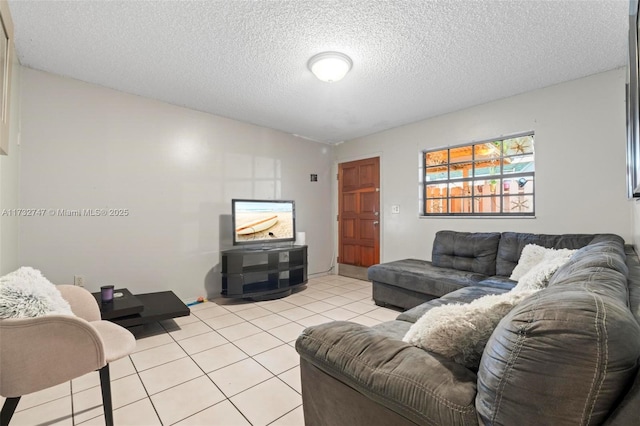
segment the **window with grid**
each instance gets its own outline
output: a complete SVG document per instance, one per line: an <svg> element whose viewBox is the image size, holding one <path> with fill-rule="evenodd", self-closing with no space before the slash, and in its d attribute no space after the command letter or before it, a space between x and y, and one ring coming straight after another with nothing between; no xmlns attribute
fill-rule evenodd
<svg viewBox="0 0 640 426"><path fill-rule="evenodd" d="M446 148L424 151L422 155L423 195L423 216L533 216L535 212L534 205L535 170L534 153L534 134L531 132L510 137Z"/></svg>

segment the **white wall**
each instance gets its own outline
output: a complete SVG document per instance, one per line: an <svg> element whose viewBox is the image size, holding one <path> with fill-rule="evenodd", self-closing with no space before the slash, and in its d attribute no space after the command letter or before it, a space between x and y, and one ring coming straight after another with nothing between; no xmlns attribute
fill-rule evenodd
<svg viewBox="0 0 640 426"><path fill-rule="evenodd" d="M0 155L0 276L17 269L19 265L19 217L8 212L19 207L19 172L20 150L19 142L20 126L20 75L21 68L16 60L13 64L10 94L10 114L9 121L10 125L8 155Z"/></svg>
<svg viewBox="0 0 640 426"><path fill-rule="evenodd" d="M21 206L27 208L62 209L111 208L129 209L128 217L69 217L49 216L21 219L21 263L39 268L52 282L71 283L74 275L85 275L86 287L93 291L108 283L127 287L135 293L171 290L186 301L200 295L217 296L220 290L220 251L231 245L230 198L281 198L296 200L298 231L306 231L309 248L309 273L326 271L331 265L333 240L331 233L331 172L334 159L332 146L304 140L279 132L91 85L74 80L24 68L22 82L22 152L20 176ZM318 173L318 182L310 182L310 173Z"/></svg>
<svg viewBox="0 0 640 426"><path fill-rule="evenodd" d="M635 199L633 202L633 240L632 242L636 248L637 252L640 247L640 199ZM640 257L640 252L639 255Z"/></svg>
<svg viewBox="0 0 640 426"><path fill-rule="evenodd" d="M382 212L381 261L389 261L410 257L430 259L433 239L437 230L450 229L464 231L513 231L555 234L560 233L587 233L606 232L618 234L632 243L632 203L626 199L625 120L625 69L618 69L434 118L345 143L336 148L338 162L381 155L381 208ZM418 218L419 154L421 150L483 140L530 130L535 131L536 190L536 219L424 218ZM390 214L392 204L401 206L401 214Z"/></svg>

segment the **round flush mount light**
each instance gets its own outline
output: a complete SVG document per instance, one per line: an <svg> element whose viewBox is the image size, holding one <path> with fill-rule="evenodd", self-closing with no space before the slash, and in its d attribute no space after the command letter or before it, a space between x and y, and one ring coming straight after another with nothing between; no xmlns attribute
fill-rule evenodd
<svg viewBox="0 0 640 426"><path fill-rule="evenodd" d="M341 80L348 73L352 66L352 60L345 54L338 52L323 52L311 57L308 63L308 67L313 74L320 80L326 82L335 82Z"/></svg>

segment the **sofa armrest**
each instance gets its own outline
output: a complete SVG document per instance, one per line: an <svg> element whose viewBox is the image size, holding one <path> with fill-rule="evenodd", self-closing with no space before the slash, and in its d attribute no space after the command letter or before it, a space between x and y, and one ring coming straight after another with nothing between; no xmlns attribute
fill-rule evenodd
<svg viewBox="0 0 640 426"><path fill-rule="evenodd" d="M62 315L51 315L42 317L0 320L0 395L11 397L23 395L59 384L103 367L106 364L102 339L90 323L78 317Z"/></svg>
<svg viewBox="0 0 640 426"><path fill-rule="evenodd" d="M56 287L61 293L64 299L68 301L74 314L79 317L84 319L87 321L96 321L101 319L100 310L96 300L90 292L83 288L71 285L57 285Z"/></svg>
<svg viewBox="0 0 640 426"><path fill-rule="evenodd" d="M477 374L459 364L387 336L363 325L347 322L337 321L306 328L296 341L296 348L302 358L336 379L346 384L372 400L419 424L477 424L475 404ZM304 390L313 392L312 384Z"/></svg>

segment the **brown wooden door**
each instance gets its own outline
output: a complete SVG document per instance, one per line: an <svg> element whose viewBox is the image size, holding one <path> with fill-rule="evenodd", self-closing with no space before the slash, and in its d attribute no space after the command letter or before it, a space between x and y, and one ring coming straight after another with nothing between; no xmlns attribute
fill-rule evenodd
<svg viewBox="0 0 640 426"><path fill-rule="evenodd" d="M339 190L338 214L339 228L339 244L338 263L366 267L379 263L380 219L379 209L380 201L379 192L380 174L379 157L339 164L338 184Z"/></svg>

